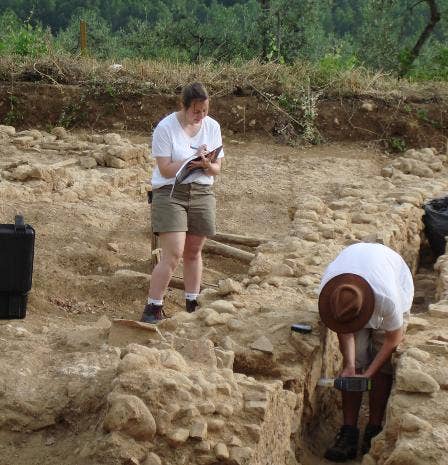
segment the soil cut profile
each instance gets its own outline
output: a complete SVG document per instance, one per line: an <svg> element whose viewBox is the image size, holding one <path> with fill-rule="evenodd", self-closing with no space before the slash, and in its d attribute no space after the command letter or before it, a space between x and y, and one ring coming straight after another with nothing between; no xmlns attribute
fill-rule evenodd
<svg viewBox="0 0 448 465"><path fill-rule="evenodd" d="M329 463L322 458L341 421L338 391L316 388L318 378L337 375L341 363L336 337L319 323L316 291L322 271L344 246L360 241L379 241L401 253L419 282L416 312L411 318L406 339L397 352L395 380L383 432L374 440L370 453L352 462L367 465L445 465L448 454L448 369L448 258L444 254L433 265L422 251L424 202L447 191L447 156L441 149L418 146L400 155L391 155L366 142L325 144L311 147L293 147L274 143L271 138L246 139L237 134L224 133L225 163L216 184L218 232L254 239L227 244L246 252L249 259L221 255L211 246L204 255L204 276L199 309L192 314L185 313L183 292L172 286L166 297L166 312L172 317L155 327L146 325L125 326L116 319L138 320L146 299L150 260L150 216L145 194L152 167L146 134L114 131L20 130L0 125L0 203L3 222L10 222L18 212L36 229L35 271L26 320L0 322L0 369L0 465L189 465L309 465ZM290 325L298 322L312 325L311 334L291 333ZM182 280L182 265L175 274Z"/></svg>

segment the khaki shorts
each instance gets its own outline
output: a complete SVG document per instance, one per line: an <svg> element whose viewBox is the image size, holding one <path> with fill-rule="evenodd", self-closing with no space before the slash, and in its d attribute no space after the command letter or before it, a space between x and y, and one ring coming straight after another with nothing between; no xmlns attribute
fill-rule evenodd
<svg viewBox="0 0 448 465"><path fill-rule="evenodd" d="M215 223L215 218L216 202L213 191L212 186L195 183L177 185L174 190L172 197L170 197L172 186L169 185L153 190L153 197L151 206L152 228L155 233L171 232L187 232L191 234L202 236L212 236L216 234Z"/></svg>
<svg viewBox="0 0 448 465"><path fill-rule="evenodd" d="M377 330L370 328L364 328L355 333L355 346L356 360L355 362L356 370L365 371L371 363L380 349L385 339L385 330ZM381 368L379 372L386 374L393 374L393 369L390 358ZM403 313L403 335L405 334L409 319L409 312Z"/></svg>

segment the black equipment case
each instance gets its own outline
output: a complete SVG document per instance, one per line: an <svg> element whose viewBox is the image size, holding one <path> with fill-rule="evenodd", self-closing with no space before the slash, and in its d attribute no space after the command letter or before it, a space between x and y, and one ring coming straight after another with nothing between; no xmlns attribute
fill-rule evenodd
<svg viewBox="0 0 448 465"><path fill-rule="evenodd" d="M17 215L15 218L15 224L0 224L0 319L20 319L25 317L26 311L28 293L32 285L32 279L34 255L34 251L35 231L31 226L24 223L23 216Z"/></svg>

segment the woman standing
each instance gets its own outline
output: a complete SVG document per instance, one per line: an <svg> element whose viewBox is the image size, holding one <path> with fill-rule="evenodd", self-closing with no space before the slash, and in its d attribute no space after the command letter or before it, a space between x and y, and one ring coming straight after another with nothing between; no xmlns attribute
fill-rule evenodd
<svg viewBox="0 0 448 465"><path fill-rule="evenodd" d="M165 117L154 130L152 145L152 156L156 159L157 165L153 172L152 181L153 196L152 207L152 232L159 234L162 251L161 260L154 269L151 278L148 300L141 318L143 322L156 323L166 317L163 311L163 297L173 273L181 258L183 258L186 311L193 312L197 305L196 299L199 293L202 273L202 248L207 237L215 234L215 199L212 188L215 176L219 174L221 167L221 159L224 155L222 149L216 161L212 162L205 157L208 152L222 145L221 129L218 123L208 115L209 105L209 98L206 90L202 84L197 82L186 86L182 92L181 110ZM201 161L191 162L193 168L201 168L190 175L172 191L176 173L184 162L193 155L200 157Z"/></svg>

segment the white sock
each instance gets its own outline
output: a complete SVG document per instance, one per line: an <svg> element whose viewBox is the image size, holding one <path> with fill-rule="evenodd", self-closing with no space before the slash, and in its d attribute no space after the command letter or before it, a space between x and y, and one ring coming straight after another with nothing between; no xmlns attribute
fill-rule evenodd
<svg viewBox="0 0 448 465"><path fill-rule="evenodd" d="M147 303L149 304L153 304L158 306L162 306L163 304L163 298L162 300L158 300L150 298L148 298Z"/></svg>
<svg viewBox="0 0 448 465"><path fill-rule="evenodd" d="M196 300L199 294L197 293L189 293L185 292L185 299L188 300Z"/></svg>

